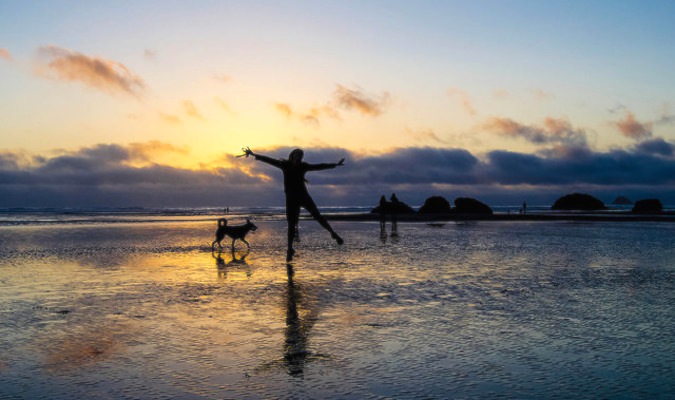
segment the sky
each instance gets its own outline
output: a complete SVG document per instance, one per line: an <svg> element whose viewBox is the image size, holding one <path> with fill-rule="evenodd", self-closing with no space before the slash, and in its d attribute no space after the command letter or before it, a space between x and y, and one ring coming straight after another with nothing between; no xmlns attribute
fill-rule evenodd
<svg viewBox="0 0 675 400"><path fill-rule="evenodd" d="M621 194L631 199L658 198L665 204L675 204L675 28L675 2L669 1L343 1L0 1L0 207L198 207L284 205L280 171L249 158L237 158L243 147L281 159L297 146L304 149L307 163L334 162L346 157L345 167L308 174L310 192L320 206L377 205L380 195L394 193L405 203L420 205L430 196L473 197L491 205L550 205L560 196L574 192L589 193L608 203Z"/></svg>

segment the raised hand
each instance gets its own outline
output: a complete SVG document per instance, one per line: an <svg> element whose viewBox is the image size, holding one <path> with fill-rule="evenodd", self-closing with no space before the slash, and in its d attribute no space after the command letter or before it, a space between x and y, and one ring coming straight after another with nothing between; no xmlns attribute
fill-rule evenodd
<svg viewBox="0 0 675 400"><path fill-rule="evenodd" d="M244 156L248 158L250 156L254 155L254 154L250 148L249 147L243 148L242 147L243 154L242 154L236 157L244 157Z"/></svg>

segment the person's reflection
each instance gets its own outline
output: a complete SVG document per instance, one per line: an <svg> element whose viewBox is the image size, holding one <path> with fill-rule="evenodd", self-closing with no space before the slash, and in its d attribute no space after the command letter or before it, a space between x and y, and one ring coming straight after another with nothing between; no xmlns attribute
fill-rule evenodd
<svg viewBox="0 0 675 400"><path fill-rule="evenodd" d="M228 252L230 255L230 259L226 262L222 255L222 251L218 251L217 254L212 251L212 257L216 260L216 264L218 272L218 277L221 279L226 279L229 268L237 266L243 266L248 267L248 262L247 264L246 257L250 254L250 249L245 250L244 252L231 250L233 251ZM247 270L246 274L250 277L250 270Z"/></svg>
<svg viewBox="0 0 675 400"><path fill-rule="evenodd" d="M382 244L386 244L388 236L385 225L380 225L380 239L382 243Z"/></svg>
<svg viewBox="0 0 675 400"><path fill-rule="evenodd" d="M287 264L288 285L287 286L287 302L286 321L284 351L284 365L290 375L302 375L307 358L312 354L307 350L309 333L315 322L318 312L317 308L311 309L302 319L298 311L298 307L306 306L303 301L303 296L301 287L294 282L294 272L292 264Z"/></svg>

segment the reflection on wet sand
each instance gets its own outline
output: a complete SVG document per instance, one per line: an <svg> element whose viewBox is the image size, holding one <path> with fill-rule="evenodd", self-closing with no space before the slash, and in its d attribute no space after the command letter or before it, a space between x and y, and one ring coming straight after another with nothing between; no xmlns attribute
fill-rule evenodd
<svg viewBox="0 0 675 400"><path fill-rule="evenodd" d="M109 324L99 321L86 326L80 325L79 321L73 321L77 326L72 333L57 337L51 336L43 338L43 342L38 346L44 353L44 368L51 373L58 373L59 371L78 370L123 354L127 351L126 343L129 338L138 334L137 329L126 323L119 323Z"/></svg>
<svg viewBox="0 0 675 400"><path fill-rule="evenodd" d="M331 359L329 355L312 352L308 349L310 332L318 319L320 307L318 299L311 296L310 291L303 285L297 283L294 278L295 272L292 264L287 264L287 286L285 302L286 310L283 349L283 357L260 366L257 370L262 371L278 368L284 369L288 375L302 377L306 366L309 362Z"/></svg>
<svg viewBox="0 0 675 400"><path fill-rule="evenodd" d="M304 371L304 366L308 357L312 354L307 350L309 333L317 319L318 313L318 308L316 304L312 307L305 303L301 286L295 284L294 279L294 272L292 264L287 264L288 285L287 290L287 304L285 338L284 359L286 370L291 375L301 375ZM297 307L310 306L305 315L301 320Z"/></svg>
<svg viewBox="0 0 675 400"><path fill-rule="evenodd" d="M250 266L246 260L246 258L251 252L250 248L247 248L246 251L235 251L234 249L228 252L230 256L228 261L225 260L222 255L222 250L216 253L212 250L212 256L216 261L218 272L218 279L227 279L228 273L232 268L243 267L247 277L251 277L251 271Z"/></svg>

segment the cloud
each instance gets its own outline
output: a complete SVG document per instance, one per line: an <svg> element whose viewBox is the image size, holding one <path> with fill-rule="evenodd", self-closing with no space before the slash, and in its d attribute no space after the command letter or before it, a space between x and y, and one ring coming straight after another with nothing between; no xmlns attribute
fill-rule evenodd
<svg viewBox="0 0 675 400"><path fill-rule="evenodd" d="M380 97L374 97L366 95L358 89L350 89L338 84L333 94L333 98L338 107L348 110L355 110L365 115L373 116L377 116L381 114L389 100L389 94L385 92Z"/></svg>
<svg viewBox="0 0 675 400"><path fill-rule="evenodd" d="M320 107L314 107L304 112L296 113L288 103L275 103L274 105L277 112L289 119L295 119L303 123L319 127L321 119L325 116L336 119L340 119L339 113L330 107L325 105Z"/></svg>
<svg viewBox="0 0 675 400"><path fill-rule="evenodd" d="M458 98L467 114L472 115L476 115L476 112L469 94L462 90L457 88L450 88L447 92L449 96Z"/></svg>
<svg viewBox="0 0 675 400"><path fill-rule="evenodd" d="M358 89L350 89L338 84L330 100L324 103L310 108L304 111L295 111L289 103L278 102L274 104L275 110L287 118L297 120L303 123L315 126L320 126L322 119L326 117L336 120L342 120L340 110L351 111L355 111L364 115L376 117L382 114L389 100L389 94L385 92L378 97L370 96L364 94Z"/></svg>
<svg viewBox="0 0 675 400"><path fill-rule="evenodd" d="M8 61L11 61L12 59L11 53L7 49L3 48L0 48L0 59L4 59Z"/></svg>
<svg viewBox="0 0 675 400"><path fill-rule="evenodd" d="M144 51L144 55L145 59L153 61L157 58L157 52L154 50L149 49L145 49Z"/></svg>
<svg viewBox="0 0 675 400"><path fill-rule="evenodd" d="M675 115L671 112L670 108L671 107L667 104L663 106L663 109L659 118L655 123L661 125L669 125L675 123Z"/></svg>
<svg viewBox="0 0 675 400"><path fill-rule="evenodd" d="M187 115L198 119L204 120L204 118L198 110L192 101L188 100L186 100L182 102L183 107Z"/></svg>
<svg viewBox="0 0 675 400"><path fill-rule="evenodd" d="M229 75L220 73L218 74L214 74L213 77L214 80L225 83L228 83L232 81L232 77Z"/></svg>
<svg viewBox="0 0 675 400"><path fill-rule="evenodd" d="M522 202L523 196L551 201L563 194L581 190L594 194L606 194L610 202L618 193L635 198L645 195L661 198L666 205L675 203L675 143L660 139L652 139L629 148L598 152L585 147L562 146L535 154L498 150L476 155L464 149L420 147L400 148L380 154L363 155L341 148L305 148L305 161L311 163L334 162L346 157L346 165L335 169L312 172L307 175L310 191L320 205L374 205L381 194L396 191L403 200L413 204L421 204L426 197L437 194L451 198L466 195L495 202L511 199ZM283 205L283 175L279 170L255 160L226 155L196 170L181 168L160 162L167 154L189 155L189 149L157 141L123 146L103 144L52 155L34 155L4 151L0 155L0 207L57 206L160 206ZM275 158L287 158L291 147L254 150Z"/></svg>
<svg viewBox="0 0 675 400"><path fill-rule="evenodd" d="M92 57L70 50L54 46L44 46L39 49L39 54L42 62L37 71L39 75L68 82L79 82L87 86L112 94L123 93L138 96L145 90L145 84L143 80L132 72L122 63L98 57Z"/></svg>
<svg viewBox="0 0 675 400"><path fill-rule="evenodd" d="M644 139L652 136L652 123L641 123L636 120L634 115L631 111L626 111L623 119L613 123L625 137L637 140Z"/></svg>
<svg viewBox="0 0 675 400"><path fill-rule="evenodd" d="M546 101L554 99L555 97L554 95L547 92L542 89L538 88L535 88L530 91L535 100L542 101Z"/></svg>
<svg viewBox="0 0 675 400"><path fill-rule="evenodd" d="M168 152L185 153L186 149L160 142L147 142L126 146L102 144L56 155L36 157L30 165L21 165L17 160L20 156L5 152L0 154L0 191L7 195L0 199L0 207L11 206L117 206L131 205L162 206L194 204L202 202L216 204L234 197L228 190L238 193L239 187L250 188L246 193L266 199L265 193L259 193L266 183L263 179L236 168L216 168L193 170L152 163L146 163L139 167L135 163L140 160L149 160L159 153ZM228 156L224 163L235 164L234 157Z"/></svg>
<svg viewBox="0 0 675 400"><path fill-rule="evenodd" d="M655 138L641 142L636 145L636 150L641 153L671 157L675 154L675 144L668 142L661 138Z"/></svg>
<svg viewBox="0 0 675 400"><path fill-rule="evenodd" d="M585 146L587 143L587 133L583 130L574 128L569 121L563 119L549 118L545 118L541 126L525 125L508 118L491 117L482 126L483 129L506 137L517 138L521 138L535 144L562 144L578 146Z"/></svg>
<svg viewBox="0 0 675 400"><path fill-rule="evenodd" d="M428 144L433 142L446 145L447 141L442 139L431 129L426 129L422 130L414 131L410 129L406 129L407 134L412 137L415 141Z"/></svg>
<svg viewBox="0 0 675 400"><path fill-rule="evenodd" d="M274 105L276 110L280 113L288 118L291 118L294 114L289 104L283 103L275 103Z"/></svg>
<svg viewBox="0 0 675 400"><path fill-rule="evenodd" d="M228 103L227 103L222 99L216 96L213 100L225 111L229 114L233 115L235 114L234 112L231 108Z"/></svg>
<svg viewBox="0 0 675 400"><path fill-rule="evenodd" d="M498 99L505 99L510 97L510 92L504 89L498 89L493 92L493 96Z"/></svg>
<svg viewBox="0 0 675 400"><path fill-rule="evenodd" d="M182 120L177 116L172 114L167 114L159 111L159 115L162 120L163 121L168 124L173 125L178 125L182 124Z"/></svg>

